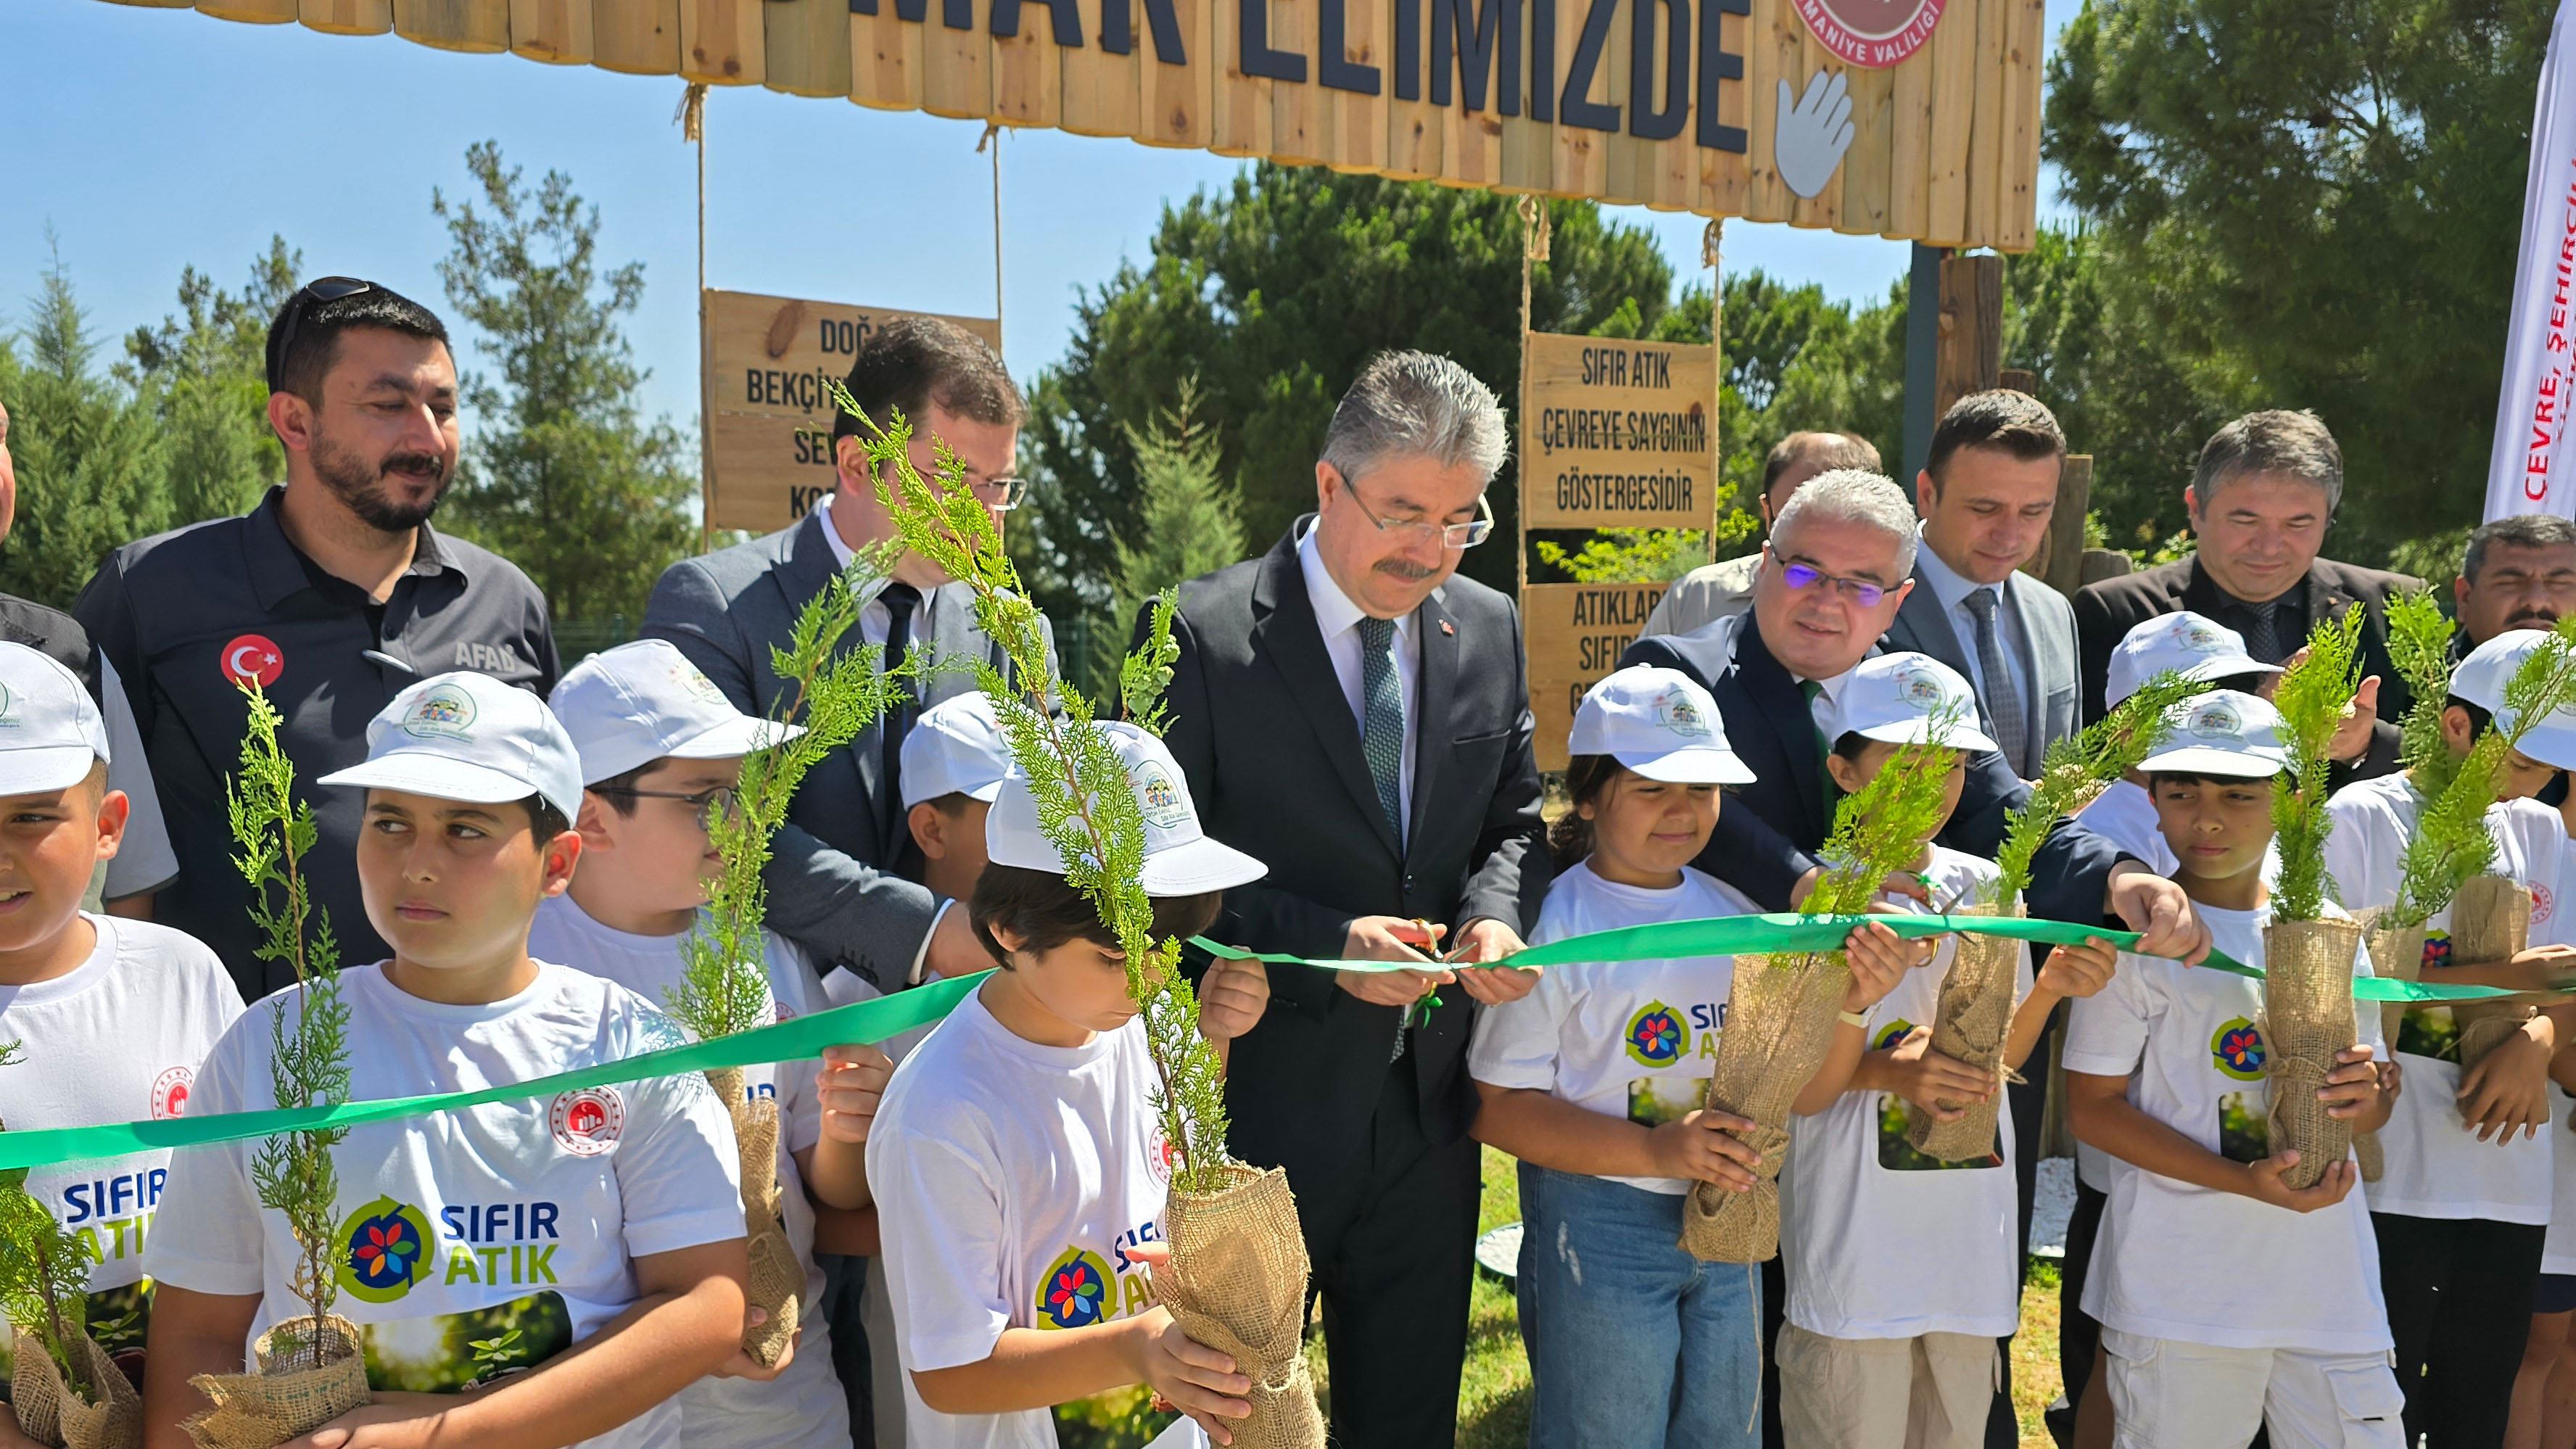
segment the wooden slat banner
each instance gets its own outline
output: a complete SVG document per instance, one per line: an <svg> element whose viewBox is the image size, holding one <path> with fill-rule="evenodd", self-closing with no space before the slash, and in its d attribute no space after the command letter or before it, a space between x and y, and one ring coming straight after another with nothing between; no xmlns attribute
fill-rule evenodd
<svg viewBox="0 0 2576 1449"><path fill-rule="evenodd" d="M704 408L710 446L709 525L769 533L799 519L837 482L831 438L836 411L829 386L847 376L857 345L873 329L898 316L925 314L710 289L704 294L706 385ZM1000 331L994 318L944 317L978 337L1000 352ZM1036 7L1035 21L1044 25L1044 7Z"/></svg>
<svg viewBox="0 0 2576 1449"><path fill-rule="evenodd" d="M1968 246L2030 247L2036 228L2042 0L196 0L208 16L353 34L397 33L418 44L813 95L842 95L862 105L1049 128L1369 173Z"/></svg>
<svg viewBox="0 0 2576 1449"><path fill-rule="evenodd" d="M1532 332L1527 334L1521 460L1526 527L1539 529L1710 528L1714 518L1717 473L1709 411L1716 397L1716 348Z"/></svg>
<svg viewBox="0 0 2576 1449"><path fill-rule="evenodd" d="M1533 717L1535 753L1541 771L1561 771L1568 767L1567 745L1573 714L1586 690L1612 671L1666 588L1663 584L1532 584L1522 594L1528 693Z"/></svg>

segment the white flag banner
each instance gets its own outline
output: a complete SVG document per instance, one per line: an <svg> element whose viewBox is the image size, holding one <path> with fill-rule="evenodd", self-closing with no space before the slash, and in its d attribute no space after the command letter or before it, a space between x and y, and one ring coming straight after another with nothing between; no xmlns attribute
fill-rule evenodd
<svg viewBox="0 0 2576 1449"><path fill-rule="evenodd" d="M2484 517L2488 520L2534 512L2576 517L2576 450L2567 440L2576 405L2576 78L2569 75L2571 16L2576 16L2576 0L2561 0L2540 77L2535 107L2521 239Z"/></svg>

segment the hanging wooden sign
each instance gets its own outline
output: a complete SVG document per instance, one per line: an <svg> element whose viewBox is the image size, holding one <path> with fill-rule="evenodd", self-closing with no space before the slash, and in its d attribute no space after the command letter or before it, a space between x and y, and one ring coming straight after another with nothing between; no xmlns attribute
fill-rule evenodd
<svg viewBox="0 0 2576 1449"><path fill-rule="evenodd" d="M1527 529L1590 529L1616 527L1709 528L1714 520L1717 475L1713 420L1717 363L1714 347L1534 333L1527 334L1520 464Z"/></svg>
<svg viewBox="0 0 2576 1449"><path fill-rule="evenodd" d="M935 315L709 289L702 308L708 469L707 506L710 527L767 533L792 524L836 485L832 437L836 410L830 386L846 378L858 347L874 328L899 315ZM999 323L989 318L944 317L994 347L1000 351Z"/></svg>
<svg viewBox="0 0 2576 1449"><path fill-rule="evenodd" d="M420 0L200 0L197 9L228 20L288 21L343 34L393 31L421 44L462 51L514 51L538 60L846 98L861 104L1418 179L1873 234L1943 245L2026 250L2035 238L2044 0L937 0Z"/></svg>
<svg viewBox="0 0 2576 1449"><path fill-rule="evenodd" d="M1523 623L1527 654L1527 687L1535 729L1535 751L1541 771L1564 771L1568 762L1567 743L1573 715L1587 689L1617 668L1619 660L1668 586L1661 584L1532 584L1522 590Z"/></svg>

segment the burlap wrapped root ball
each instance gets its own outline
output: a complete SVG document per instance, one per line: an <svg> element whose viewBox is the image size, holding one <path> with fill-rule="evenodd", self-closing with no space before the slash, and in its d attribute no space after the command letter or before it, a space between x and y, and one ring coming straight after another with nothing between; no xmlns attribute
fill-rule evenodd
<svg viewBox="0 0 2576 1449"><path fill-rule="evenodd" d="M214 1404L181 1425L202 1449L271 1449L368 1403L369 1389L357 1325L335 1314L318 1321L308 1316L280 1321L253 1343L257 1372L240 1375L197 1375L189 1381Z"/></svg>
<svg viewBox="0 0 2576 1449"><path fill-rule="evenodd" d="M1778 1251L1780 1209L1777 1179L1787 1152L1790 1105L1824 1061L1849 980L1849 967L1841 951L1774 956L1750 954L1736 956L1725 1029L1720 1036L1716 1064L1705 1094L1705 1107L1743 1117L1756 1124L1751 1132L1736 1134L1760 1153L1755 1186L1739 1193L1707 1182L1695 1183L1685 1200L1681 1248L1703 1261L1754 1263L1770 1260Z"/></svg>
<svg viewBox="0 0 2576 1449"><path fill-rule="evenodd" d="M1251 1380L1249 1418L1227 1421L1237 1449L1324 1449L1325 1429L1302 1350L1309 1266L1296 1209L1283 1171L1228 1165L1229 1186L1215 1193L1170 1192L1164 1223L1171 1256L1169 1266L1154 1275L1154 1295L1191 1339L1233 1358L1235 1372Z"/></svg>
<svg viewBox="0 0 2576 1449"><path fill-rule="evenodd" d="M774 1368L792 1347L801 1319L801 1294L807 1282L779 1216L776 1156L780 1125L775 1098L747 1099L742 1068L721 1068L705 1073L719 1100L727 1105L736 1135L749 1264L745 1303L767 1312L763 1323L747 1328L740 1343L746 1355L764 1368Z"/></svg>
<svg viewBox="0 0 2576 1449"><path fill-rule="evenodd" d="M1957 937L1953 960L1941 984L1930 1049L1988 1075L2000 1085L2004 1073L2003 1054L2014 1011L2020 962L2027 945L2013 938L1963 933ZM2001 1090L1979 1102L1934 1099L1942 1109L1963 1111L1963 1116L1945 1123L1909 1102L1908 1142L1918 1151L1944 1161L1964 1161L1991 1155L1995 1147ZM2007 914L1988 904L1960 914L2021 916L2018 905Z"/></svg>
<svg viewBox="0 0 2576 1449"><path fill-rule="evenodd" d="M22 1330L16 1337L11 1385L12 1404L22 1432L36 1443L66 1449L141 1449L143 1428L140 1397L106 1350L84 1333L71 1341L86 1393L74 1392L40 1339Z"/></svg>
<svg viewBox="0 0 2576 1449"><path fill-rule="evenodd" d="M2399 926L2384 924L2385 912L2374 910L2361 913L2357 918L2364 927L2364 945L2376 977L2409 982L2420 981L2423 950L2427 933L2423 925ZM2376 1132L2355 1134L2354 1149L2364 1182L2378 1182L2385 1173L2385 1154ZM2381 1003L2382 1061L2392 1057L2408 1007L2406 1002Z"/></svg>
<svg viewBox="0 0 2576 1449"><path fill-rule="evenodd" d="M2317 1098L2340 1053L2356 1044L2356 1028L2352 992L2353 964L2362 940L2363 926L2352 920L2274 922L2265 928L2264 1033L2270 1146L2275 1154L2294 1149L2301 1159L2283 1174L2284 1184L2295 1191L2316 1185L2330 1167L2351 1155L2353 1134L2349 1121L2328 1116L2327 1104Z"/></svg>
<svg viewBox="0 0 2576 1449"><path fill-rule="evenodd" d="M2527 947L2533 900L2522 884L2501 877L2481 875L2462 884L2451 907L2451 961L2462 964L2508 959ZM2521 1029L2538 1008L2519 1001L2478 1000L2455 1002L2449 1008L2458 1030L2457 1049L2463 1074Z"/></svg>

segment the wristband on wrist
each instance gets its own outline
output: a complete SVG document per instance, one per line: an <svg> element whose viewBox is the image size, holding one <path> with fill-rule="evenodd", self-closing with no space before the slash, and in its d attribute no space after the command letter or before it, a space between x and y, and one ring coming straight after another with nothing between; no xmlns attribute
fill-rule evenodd
<svg viewBox="0 0 2576 1449"><path fill-rule="evenodd" d="M1838 1020L1842 1023L1864 1031L1868 1028L1869 1022L1865 1013L1846 1011L1838 1012Z"/></svg>

